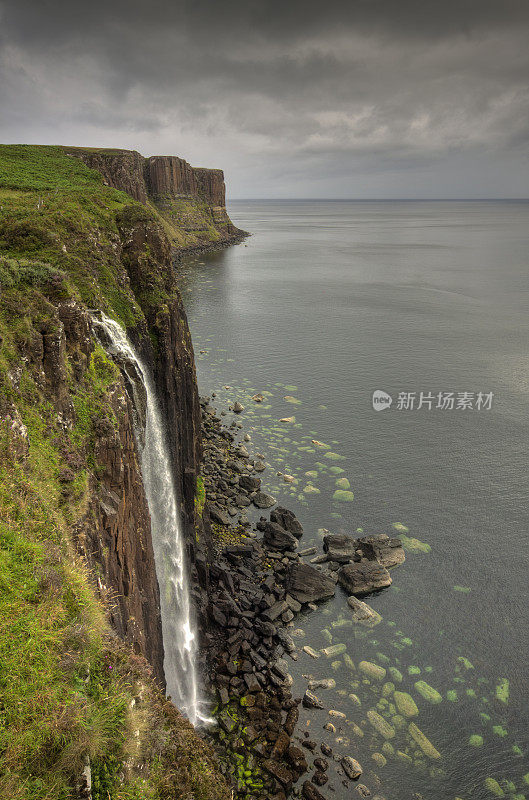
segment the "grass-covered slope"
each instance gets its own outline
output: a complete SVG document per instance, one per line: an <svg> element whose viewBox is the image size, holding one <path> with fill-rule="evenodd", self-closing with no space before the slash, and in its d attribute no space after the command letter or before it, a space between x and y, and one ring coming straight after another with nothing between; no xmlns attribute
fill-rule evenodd
<svg viewBox="0 0 529 800"><path fill-rule="evenodd" d="M1 146L0 151L0 798L9 800L59 800L80 796L84 770L90 765L93 800L192 797L208 800L225 800L229 795L209 750L159 691L146 661L118 639L110 629L99 576L85 558L79 557L75 535L91 518L91 497L104 477L100 444L123 436L124 389L119 371L89 335L87 308L102 308L125 325L147 327L144 314L169 302L167 281L159 272L169 246L154 212L132 201L130 197L103 185L100 175L55 147ZM63 309L67 309L75 335L65 336Z"/></svg>

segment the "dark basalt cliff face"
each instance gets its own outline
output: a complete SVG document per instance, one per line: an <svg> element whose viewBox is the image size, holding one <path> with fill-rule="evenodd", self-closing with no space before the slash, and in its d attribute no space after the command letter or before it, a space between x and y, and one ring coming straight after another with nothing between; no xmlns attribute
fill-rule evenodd
<svg viewBox="0 0 529 800"><path fill-rule="evenodd" d="M200 242L225 241L241 233L232 223L226 211L224 172L218 169L195 168L183 159L176 156L156 156L145 158L135 151L98 150L94 151L77 148L69 148L68 153L80 158L90 167L99 171L108 185L125 192L141 203L152 202L167 221L184 229L194 240L188 243L192 245ZM187 242L176 242L185 246Z"/></svg>

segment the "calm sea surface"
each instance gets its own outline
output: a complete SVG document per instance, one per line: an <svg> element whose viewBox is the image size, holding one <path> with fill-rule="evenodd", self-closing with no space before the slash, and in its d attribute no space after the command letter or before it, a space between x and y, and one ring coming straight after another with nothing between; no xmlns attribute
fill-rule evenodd
<svg viewBox="0 0 529 800"><path fill-rule="evenodd" d="M405 533L406 563L392 571L393 586L367 600L383 617L373 630L353 625L343 591L316 612L296 619L299 645L345 644L357 670L351 671L340 656L313 660L303 653L292 668L296 690L307 686L302 674L336 678L335 690L318 690L327 707L341 710L360 728L338 723L335 735L323 731L326 710L301 716L312 736L356 757L364 767L363 783L390 800L478 800L495 797L529 798L529 548L528 513L529 351L529 202L305 202L243 201L229 205L233 222L254 234L242 245L186 261L181 282L194 342L201 394L217 393L215 404L222 411L236 398L246 407L240 419L252 437L252 451L264 453L269 466L262 480L280 502L296 511L306 530L301 546L321 543L322 527L334 532ZM390 684L413 697L420 713L411 720L398 715ZM410 735L409 723L413 721L442 756L432 760ZM372 707L391 725L394 735L385 740L365 716ZM367 679L357 666L364 659L388 670L383 681ZM394 397L390 410L373 411L372 394L379 389ZM455 393L455 408L436 409L438 393ZM414 408L399 409L399 393L415 394ZM354 796L332 775L336 799ZM415 686L421 680L436 690L433 703ZM491 408L476 409L479 394L493 393ZM475 410L457 408L457 396L465 391ZM417 408L421 391L435 401ZM259 406L249 398L257 391L266 395ZM296 482L288 485L277 472L291 474Z"/></svg>

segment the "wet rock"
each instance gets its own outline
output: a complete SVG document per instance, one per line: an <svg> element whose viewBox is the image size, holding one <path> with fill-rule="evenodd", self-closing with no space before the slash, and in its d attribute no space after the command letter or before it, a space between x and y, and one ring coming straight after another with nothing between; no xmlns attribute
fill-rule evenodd
<svg viewBox="0 0 529 800"><path fill-rule="evenodd" d="M260 491L252 498L254 504L257 508L264 509L272 507L276 503L276 499L269 495Z"/></svg>
<svg viewBox="0 0 529 800"><path fill-rule="evenodd" d="M244 407L242 405L239 401L236 401L233 405L231 410L235 413L240 413L244 411Z"/></svg>
<svg viewBox="0 0 529 800"><path fill-rule="evenodd" d="M309 680L308 686L310 690L319 688L330 689L334 689L336 686L336 681L332 678L324 678L322 679L315 679Z"/></svg>
<svg viewBox="0 0 529 800"><path fill-rule="evenodd" d="M317 756L314 760L314 765L318 770L324 772L328 770L329 764L327 760L323 758Z"/></svg>
<svg viewBox="0 0 529 800"><path fill-rule="evenodd" d="M284 730L279 732L279 734L275 742L271 752L271 758L275 760L279 760L286 752L290 745L290 737Z"/></svg>
<svg viewBox="0 0 529 800"><path fill-rule="evenodd" d="M358 666L360 671L364 673L367 677L373 680L383 680L386 675L386 669L372 662L366 661L361 661Z"/></svg>
<svg viewBox="0 0 529 800"><path fill-rule="evenodd" d="M303 697L302 703L305 708L317 709L321 709L325 708L323 704L314 693L307 689Z"/></svg>
<svg viewBox="0 0 529 800"><path fill-rule="evenodd" d="M350 564L343 567L338 574L338 581L343 588L347 591L349 595L363 595L389 586L392 582L391 576L385 568L374 561L367 561L356 564Z"/></svg>
<svg viewBox="0 0 529 800"><path fill-rule="evenodd" d="M255 471L260 472L264 471L266 468L266 464L261 460L257 460L253 462L253 467Z"/></svg>
<svg viewBox="0 0 529 800"><path fill-rule="evenodd" d="M302 774L308 770L308 764L302 749L295 745L291 745L288 749L287 754L287 758L298 775Z"/></svg>
<svg viewBox="0 0 529 800"><path fill-rule="evenodd" d="M265 546L269 549L283 551L293 551L297 548L298 542L295 536L291 533L283 528L278 524L274 522L267 522L265 526L263 541Z"/></svg>
<svg viewBox="0 0 529 800"><path fill-rule="evenodd" d="M362 797L368 797L372 794L368 787L363 784L358 784L356 788L357 793Z"/></svg>
<svg viewBox="0 0 529 800"><path fill-rule="evenodd" d="M391 538L384 533L379 535L359 538L356 542L356 548L360 550L365 558L376 561L383 566L387 568L391 568L404 562L405 558L405 553L401 541L398 537Z"/></svg>
<svg viewBox="0 0 529 800"><path fill-rule="evenodd" d="M328 777L323 771L317 770L313 775L311 779L314 784L318 786L324 786L328 781Z"/></svg>
<svg viewBox="0 0 529 800"><path fill-rule="evenodd" d="M282 507L279 506L271 512L270 517L271 521L277 523L283 528L291 533L299 539L303 533L303 528L293 512Z"/></svg>
<svg viewBox="0 0 529 800"><path fill-rule="evenodd" d="M307 645L306 645L301 649L310 656L315 659L320 658L321 654L317 651L311 647Z"/></svg>
<svg viewBox="0 0 529 800"><path fill-rule="evenodd" d="M362 775L363 771L361 766L358 761L353 758L349 756L344 756L340 763L345 773L349 779L354 780L358 779Z"/></svg>
<svg viewBox="0 0 529 800"><path fill-rule="evenodd" d="M318 601L335 595L335 583L333 579L327 576L318 570L306 564L297 563L291 567L287 578L286 589L290 595L300 603L306 603Z"/></svg>
<svg viewBox="0 0 529 800"><path fill-rule="evenodd" d="M354 622L358 623L367 627L373 627L379 623L382 619L381 615L364 602L352 595L348 599L348 604L353 612L352 617Z"/></svg>
<svg viewBox="0 0 529 800"><path fill-rule="evenodd" d="M304 781L302 789L302 796L303 800L325 800L324 796L317 790L314 784L309 781Z"/></svg>
<svg viewBox="0 0 529 800"><path fill-rule="evenodd" d="M246 475L242 475L239 479L239 486L249 492L258 491L261 485L261 479L254 476Z"/></svg>
<svg viewBox="0 0 529 800"><path fill-rule="evenodd" d="M279 762L270 759L264 761L262 765L264 769L268 772L275 778L289 791L292 785L292 781L293 777L291 772L287 769L285 765Z"/></svg>
<svg viewBox="0 0 529 800"><path fill-rule="evenodd" d="M227 711L223 710L217 717L219 725L229 734L236 728L237 724L230 716Z"/></svg>
<svg viewBox="0 0 529 800"><path fill-rule="evenodd" d="M345 535L329 534L324 536L323 545L323 550L327 553L330 560L343 564L348 563L354 559L355 555L355 544L356 540L351 535Z"/></svg>

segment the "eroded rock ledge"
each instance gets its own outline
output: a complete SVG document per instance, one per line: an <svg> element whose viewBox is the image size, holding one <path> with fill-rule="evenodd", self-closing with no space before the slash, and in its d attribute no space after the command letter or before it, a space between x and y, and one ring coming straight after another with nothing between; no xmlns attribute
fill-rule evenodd
<svg viewBox="0 0 529 800"><path fill-rule="evenodd" d="M168 223L179 230L173 231L176 245L185 247L220 241L229 241L244 233L233 225L226 211L226 191L223 171L219 169L196 168L180 157L169 155L144 158L138 151L96 149L68 148L68 154L80 158L87 166L100 172L106 184L126 193L144 205L153 204Z"/></svg>

